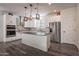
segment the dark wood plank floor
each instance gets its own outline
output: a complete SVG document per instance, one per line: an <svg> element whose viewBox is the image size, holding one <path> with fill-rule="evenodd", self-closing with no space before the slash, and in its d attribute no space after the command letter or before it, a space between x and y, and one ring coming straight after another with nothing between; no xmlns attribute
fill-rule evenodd
<svg viewBox="0 0 79 59"><path fill-rule="evenodd" d="M9 52L10 55L15 55L18 56L16 55L23 56L49 56L51 54L48 54L48 53L35 48L22 44L18 45L14 45L7 48L6 51Z"/></svg>
<svg viewBox="0 0 79 59"><path fill-rule="evenodd" d="M76 46L71 44L60 44L52 42L50 47L48 51L46 52L43 51L30 46L26 45L20 42L22 41L18 40L18 41L3 43L0 43L0 56L79 56L79 52Z"/></svg>
<svg viewBox="0 0 79 59"><path fill-rule="evenodd" d="M76 46L72 44L62 43L61 44L57 43L51 42L51 47L49 49L48 53L52 54L56 56L79 56L79 52L77 47Z"/></svg>
<svg viewBox="0 0 79 59"><path fill-rule="evenodd" d="M18 45L9 43L11 44L9 45L8 43L9 46L6 47L7 44L5 43L4 45L3 43L1 47L0 45L0 55L3 56L50 56L52 55L48 53L38 49L32 47L21 43Z"/></svg>

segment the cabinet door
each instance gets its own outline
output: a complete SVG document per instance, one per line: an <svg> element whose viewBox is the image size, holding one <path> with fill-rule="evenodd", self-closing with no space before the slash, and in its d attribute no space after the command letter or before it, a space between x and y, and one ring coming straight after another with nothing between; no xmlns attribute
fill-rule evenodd
<svg viewBox="0 0 79 59"><path fill-rule="evenodd" d="M15 16L7 15L6 18L6 25L16 25L16 17Z"/></svg>
<svg viewBox="0 0 79 59"><path fill-rule="evenodd" d="M11 19L12 17L11 22L12 20L12 25L16 25L16 16L12 16Z"/></svg>
<svg viewBox="0 0 79 59"><path fill-rule="evenodd" d="M15 40L17 38L15 37L8 37L7 39L6 37L6 42Z"/></svg>
<svg viewBox="0 0 79 59"><path fill-rule="evenodd" d="M16 33L16 39L21 39L22 38L21 33L17 32Z"/></svg>
<svg viewBox="0 0 79 59"><path fill-rule="evenodd" d="M6 16L5 20L6 18L6 25L11 25L12 21L11 20L11 16L7 15Z"/></svg>

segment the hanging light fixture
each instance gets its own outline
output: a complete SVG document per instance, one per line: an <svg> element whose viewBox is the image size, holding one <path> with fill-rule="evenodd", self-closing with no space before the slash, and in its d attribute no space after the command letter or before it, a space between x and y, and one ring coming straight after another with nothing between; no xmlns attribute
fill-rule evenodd
<svg viewBox="0 0 79 59"><path fill-rule="evenodd" d="M26 11L27 7L23 7L25 8L25 12L24 21L27 21L28 19L28 17L26 15Z"/></svg>
<svg viewBox="0 0 79 59"><path fill-rule="evenodd" d="M32 4L28 5L30 6L30 17L29 15L28 20L32 20L33 19L32 14Z"/></svg>
<svg viewBox="0 0 79 59"><path fill-rule="evenodd" d="M37 3L37 8L35 8L36 10L36 17L35 18L33 17L32 16L32 9L33 5L31 4L29 4L30 8L30 15L28 16L26 16L26 11L27 7L23 7L25 8L25 12L24 21L26 21L31 20L36 18L38 20L40 19L40 16L38 8L38 4Z"/></svg>
<svg viewBox="0 0 79 59"><path fill-rule="evenodd" d="M24 21L32 20L33 16L32 18L32 4L28 5L30 6L30 16L26 16L26 11L27 7L23 7L25 8L25 12Z"/></svg>
<svg viewBox="0 0 79 59"><path fill-rule="evenodd" d="M40 16L38 8L38 4L37 3L37 8L35 8L37 11L36 15L36 19L39 20L40 18Z"/></svg>

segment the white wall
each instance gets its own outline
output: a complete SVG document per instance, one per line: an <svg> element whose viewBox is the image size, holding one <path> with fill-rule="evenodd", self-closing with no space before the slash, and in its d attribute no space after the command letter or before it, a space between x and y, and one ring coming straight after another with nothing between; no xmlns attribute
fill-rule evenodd
<svg viewBox="0 0 79 59"><path fill-rule="evenodd" d="M66 43L75 44L76 45L77 38L76 34L77 36L76 32L77 34L76 27L76 13L75 15L76 11L76 7L72 7L74 8L70 8L63 10L61 10L61 19L62 17L61 22L61 41L62 43Z"/></svg>
<svg viewBox="0 0 79 59"><path fill-rule="evenodd" d="M4 13L0 12L0 42L4 41L3 40L4 34L4 25L3 14Z"/></svg>
<svg viewBox="0 0 79 59"><path fill-rule="evenodd" d="M76 9L76 23L77 35L77 39L76 44L79 50L79 4L77 4Z"/></svg>

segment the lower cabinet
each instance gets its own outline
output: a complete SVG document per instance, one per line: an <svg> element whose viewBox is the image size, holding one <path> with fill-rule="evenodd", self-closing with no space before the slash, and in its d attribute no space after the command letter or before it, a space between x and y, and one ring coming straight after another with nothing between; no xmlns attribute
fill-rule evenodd
<svg viewBox="0 0 79 59"><path fill-rule="evenodd" d="M21 33L20 32L16 32L16 39L21 39L22 37Z"/></svg>
<svg viewBox="0 0 79 59"><path fill-rule="evenodd" d="M6 42L16 40L16 37L7 37L9 38L6 38L5 42L6 40Z"/></svg>
<svg viewBox="0 0 79 59"><path fill-rule="evenodd" d="M16 40L21 39L22 35L21 37L21 33L17 32L16 31L16 36L12 37L9 37L5 38L5 42Z"/></svg>
<svg viewBox="0 0 79 59"><path fill-rule="evenodd" d="M22 43L24 43L25 44L33 47L44 51L48 51L48 49L50 46L50 42L49 35L44 35L46 36L39 35L27 34L22 34Z"/></svg>

